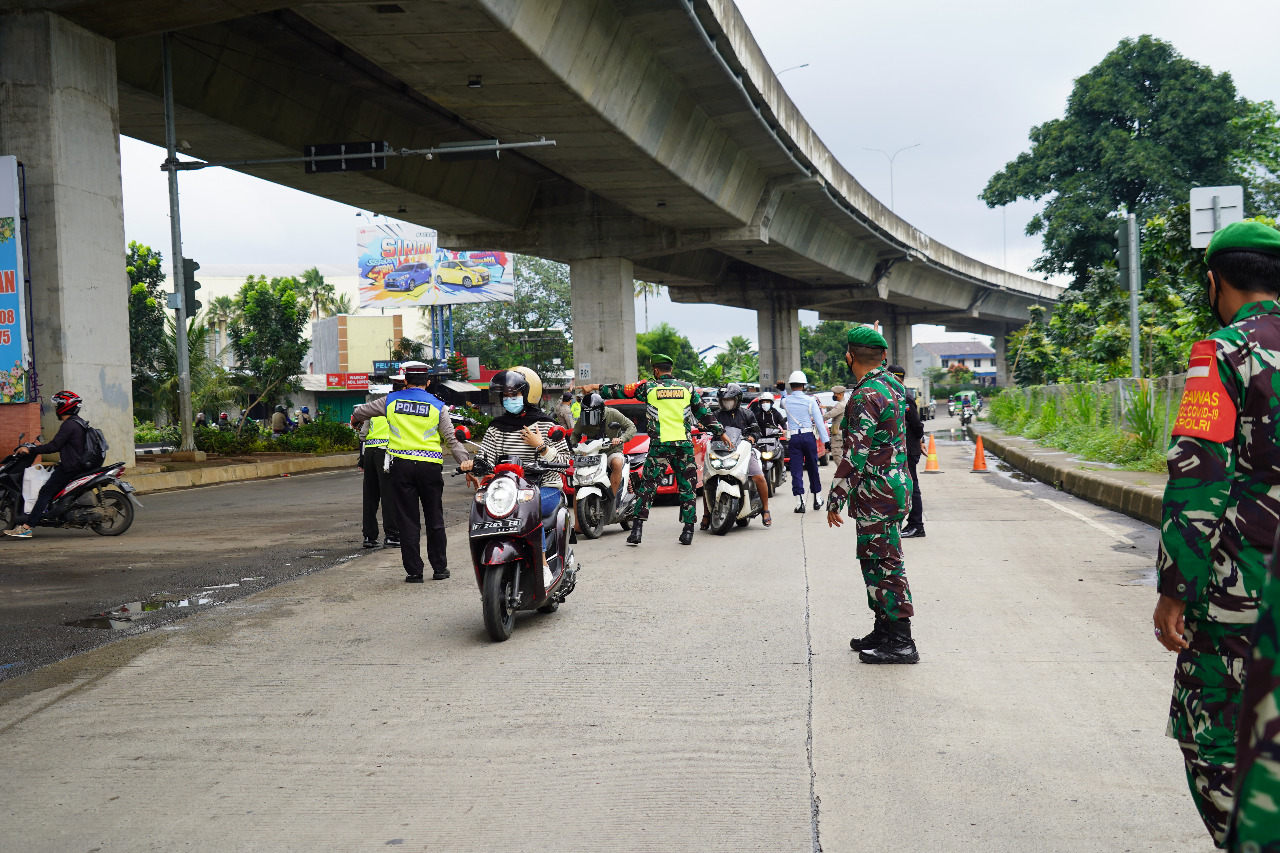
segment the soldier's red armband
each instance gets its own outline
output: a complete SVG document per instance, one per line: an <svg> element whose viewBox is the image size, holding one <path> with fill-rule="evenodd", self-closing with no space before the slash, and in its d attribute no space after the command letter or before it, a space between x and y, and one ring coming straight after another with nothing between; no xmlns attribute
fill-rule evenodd
<svg viewBox="0 0 1280 853"><path fill-rule="evenodd" d="M1226 390L1219 375L1215 341L1205 340L1193 345L1184 393L1171 435L1195 437L1218 443L1227 443L1235 435L1236 406Z"/></svg>
<svg viewBox="0 0 1280 853"><path fill-rule="evenodd" d="M625 396L629 398L634 398L639 383L629 383L624 386L623 391Z"/></svg>

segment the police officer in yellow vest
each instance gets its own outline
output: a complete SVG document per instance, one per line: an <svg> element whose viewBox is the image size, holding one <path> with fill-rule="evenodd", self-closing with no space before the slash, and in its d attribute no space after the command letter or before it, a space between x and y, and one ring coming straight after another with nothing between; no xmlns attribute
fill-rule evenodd
<svg viewBox="0 0 1280 853"><path fill-rule="evenodd" d="M640 545L643 524L655 496L658 483L667 463L671 466L679 491L681 506L680 518L684 525L678 541L684 545L690 544L694 534L696 473L694 451L686 426L686 416L689 412L718 438L725 430L704 406L691 384L675 379L672 375L674 361L669 356L655 354L651 360L655 379L639 383L606 385L584 385L579 388L584 394L596 391L606 399L634 398L646 402L650 444L641 480L637 488L637 517L627 542L633 545Z"/></svg>
<svg viewBox="0 0 1280 853"><path fill-rule="evenodd" d="M581 397L575 396L570 406L570 410L574 421L575 426L580 418L582 405L581 404Z"/></svg>
<svg viewBox="0 0 1280 853"><path fill-rule="evenodd" d="M420 552L422 517L417 510L420 503L425 517L427 553L436 580L449 578L442 504L443 478L443 452L446 448L459 464L470 457L453 436L453 426L445 404L426 389L436 372L422 363L407 363L402 366L406 387L382 399L358 406L352 416L353 423L386 416L389 433L386 451L390 458L391 484L397 506L402 559L407 582L418 583L423 581L424 562Z"/></svg>
<svg viewBox="0 0 1280 853"><path fill-rule="evenodd" d="M363 544L365 548L376 548L378 544L378 510L381 503L385 547L400 547L396 505L386 462L386 448L390 435L389 424L385 416L374 416L367 421L360 464L363 470ZM392 391L398 391L404 388L404 378L402 374L391 378Z"/></svg>

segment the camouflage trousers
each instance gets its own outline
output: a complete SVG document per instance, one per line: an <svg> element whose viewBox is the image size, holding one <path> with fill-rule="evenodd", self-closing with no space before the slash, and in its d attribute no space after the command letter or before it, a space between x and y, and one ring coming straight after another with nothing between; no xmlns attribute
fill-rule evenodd
<svg viewBox="0 0 1280 853"><path fill-rule="evenodd" d="M1219 623L1187 616L1185 636L1190 646L1178 654L1167 734L1179 742L1194 803L1217 847L1225 846L1234 797L1236 757L1236 731L1240 708L1244 662L1249 653L1250 625Z"/></svg>
<svg viewBox="0 0 1280 853"><path fill-rule="evenodd" d="M670 463L679 493L680 507L680 519L682 523L693 523L696 519L695 501L696 471L693 443L686 441L676 442L654 442L650 446L643 469L641 481L637 486L637 519L647 519L650 507L655 499L658 485L664 473L666 463Z"/></svg>
<svg viewBox="0 0 1280 853"><path fill-rule="evenodd" d="M1280 581L1273 575L1264 591L1251 656L1245 665L1243 702L1238 736L1236 808L1232 821L1231 849L1240 853L1280 853L1280 691L1280 606Z"/></svg>
<svg viewBox="0 0 1280 853"><path fill-rule="evenodd" d="M898 522L887 520L870 521L857 519L857 554L866 588L868 606L878 619L893 621L911 618L914 613L908 581L905 572Z"/></svg>

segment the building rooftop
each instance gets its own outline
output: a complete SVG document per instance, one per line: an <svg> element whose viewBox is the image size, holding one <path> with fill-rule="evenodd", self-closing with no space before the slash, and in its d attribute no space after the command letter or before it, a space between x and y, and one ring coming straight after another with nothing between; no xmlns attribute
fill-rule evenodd
<svg viewBox="0 0 1280 853"><path fill-rule="evenodd" d="M995 351L990 345L977 341L957 341L955 342L942 342L920 343L915 345L934 355L941 357L948 356L995 356Z"/></svg>

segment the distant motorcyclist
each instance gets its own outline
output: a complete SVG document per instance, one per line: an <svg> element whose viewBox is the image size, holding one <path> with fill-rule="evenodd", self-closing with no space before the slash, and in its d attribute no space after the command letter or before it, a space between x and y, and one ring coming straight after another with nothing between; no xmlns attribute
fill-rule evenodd
<svg viewBox="0 0 1280 853"><path fill-rule="evenodd" d="M224 432L233 430L234 428L229 419L229 414L225 413L220 413L217 422L217 429Z"/></svg>
<svg viewBox="0 0 1280 853"><path fill-rule="evenodd" d="M83 399L72 391L63 390L52 396L56 415L61 424L53 440L43 445L19 447L16 452L20 455L33 454L60 453L60 461L53 469L49 478L41 488L31 512L26 515L23 523L3 532L7 535L18 538L32 538L32 527L39 524L53 498L86 469L83 464L88 424L78 416Z"/></svg>
<svg viewBox="0 0 1280 853"><path fill-rule="evenodd" d="M298 424L301 426L305 426L314 422L314 420L310 414L308 406L304 406L299 409Z"/></svg>
<svg viewBox="0 0 1280 853"><path fill-rule="evenodd" d="M768 499L768 489L759 455L754 446L762 434L758 421L749 408L742 406L743 390L738 384L730 384L717 392L718 410L715 414L717 421L724 427L738 429L742 437L753 444L747 470L748 475L754 481L762 502L762 521L765 527L770 527L772 522ZM699 529L708 530L711 522L709 495L703 490L704 512Z"/></svg>
<svg viewBox="0 0 1280 853"><path fill-rule="evenodd" d="M576 447L583 439L590 441L606 437L611 440L607 455L611 486L615 497L619 492L626 463L625 444L633 439L638 432L634 423L615 408L607 407L604 400L598 393L585 394L583 411L574 428L569 441L570 448ZM575 528L577 523L575 495Z"/></svg>
<svg viewBox="0 0 1280 853"><path fill-rule="evenodd" d="M287 433L289 422L286 409L284 405L277 405L275 408L270 420L270 427L274 435L283 435Z"/></svg>
<svg viewBox="0 0 1280 853"><path fill-rule="evenodd" d="M207 427L208 425L206 417L202 411L196 414L194 421L193 426Z"/></svg>

